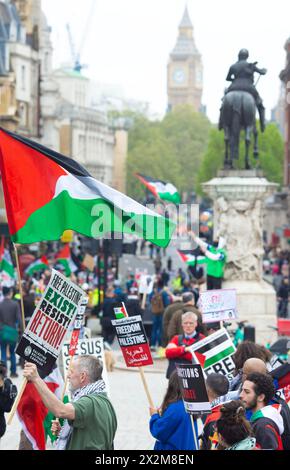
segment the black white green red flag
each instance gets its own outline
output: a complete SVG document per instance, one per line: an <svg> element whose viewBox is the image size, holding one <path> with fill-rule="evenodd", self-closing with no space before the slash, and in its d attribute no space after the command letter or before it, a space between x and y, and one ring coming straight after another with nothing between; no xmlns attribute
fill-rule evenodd
<svg viewBox="0 0 290 470"><path fill-rule="evenodd" d="M166 247L169 243L176 225L170 220L141 205L125 195L96 180L80 165L75 161L35 142L0 128L0 167L10 234L13 241L19 243L28 244L41 241L59 240L65 230L70 229L89 237L104 237L108 234L115 233L133 233L142 238L162 247Z"/></svg>
<svg viewBox="0 0 290 470"><path fill-rule="evenodd" d="M136 177L154 194L154 196L159 198L165 201L171 202L175 204L180 204L181 200L180 194L175 186L169 182L165 182L159 179L156 179L139 173L135 173Z"/></svg>
<svg viewBox="0 0 290 470"><path fill-rule="evenodd" d="M206 263L206 257L201 255L196 255L196 250L182 250L178 249L177 251L182 261L189 265L204 264Z"/></svg>

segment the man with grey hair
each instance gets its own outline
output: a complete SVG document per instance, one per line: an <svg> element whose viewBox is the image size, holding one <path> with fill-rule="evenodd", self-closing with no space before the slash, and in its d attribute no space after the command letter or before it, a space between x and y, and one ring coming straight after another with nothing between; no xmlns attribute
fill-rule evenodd
<svg viewBox="0 0 290 470"><path fill-rule="evenodd" d="M193 292L185 292L182 296L183 305L178 309L175 310L167 324L167 343L173 336L178 335L183 333L182 322L181 320L184 313L190 311L196 314L198 319L197 332L205 334L205 327L202 322L202 316L198 309L196 308L195 303L195 298Z"/></svg>
<svg viewBox="0 0 290 470"><path fill-rule="evenodd" d="M65 418L64 425L61 427L58 421L54 421L52 431L60 436L56 446L58 450L112 450L114 438L117 427L117 421L114 409L106 393L106 386L102 378L102 372L103 368L100 360L93 356L86 355L76 357L73 361L72 366L68 373L69 384L73 402L65 404L60 401L49 389L43 380L39 376L36 365L31 363L26 363L24 369L24 377L29 381L33 383L42 399L44 406L58 418Z"/></svg>
<svg viewBox="0 0 290 470"><path fill-rule="evenodd" d="M165 355L169 362L166 377L169 378L175 369L175 363L192 363L192 355L189 351L189 347L196 342L206 337L197 331L198 322L198 318L196 314L192 311L188 311L182 314L181 321L182 329L183 333L179 335L175 335L170 341L165 350Z"/></svg>

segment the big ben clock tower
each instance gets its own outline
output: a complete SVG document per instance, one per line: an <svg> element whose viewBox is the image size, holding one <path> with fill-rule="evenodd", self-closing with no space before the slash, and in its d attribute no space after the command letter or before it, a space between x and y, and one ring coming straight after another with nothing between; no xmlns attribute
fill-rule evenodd
<svg viewBox="0 0 290 470"><path fill-rule="evenodd" d="M176 45L170 55L167 71L168 110L169 111L178 105L183 104L188 104L192 105L195 111L199 112L203 109L201 104L203 84L203 69L201 57L196 47L193 35L193 26L189 16L188 10L186 6L183 17L179 26L179 34Z"/></svg>

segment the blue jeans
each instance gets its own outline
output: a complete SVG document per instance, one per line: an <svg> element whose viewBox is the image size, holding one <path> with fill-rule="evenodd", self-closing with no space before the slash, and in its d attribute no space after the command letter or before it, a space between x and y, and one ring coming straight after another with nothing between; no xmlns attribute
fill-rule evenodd
<svg viewBox="0 0 290 470"><path fill-rule="evenodd" d="M11 344L3 343L1 341L1 359L6 365L7 367L7 346L9 346L10 357L11 363L11 374L15 374L16 372L16 358L15 351L16 343Z"/></svg>
<svg viewBox="0 0 290 470"><path fill-rule="evenodd" d="M153 313L153 321L151 339L151 346L155 347L158 343L159 346L161 346L162 335L162 331L163 315L154 315Z"/></svg>

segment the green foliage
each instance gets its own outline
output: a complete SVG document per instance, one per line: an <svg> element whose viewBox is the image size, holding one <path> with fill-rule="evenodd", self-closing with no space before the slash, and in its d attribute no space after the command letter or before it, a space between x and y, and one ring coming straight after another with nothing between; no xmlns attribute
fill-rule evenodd
<svg viewBox="0 0 290 470"><path fill-rule="evenodd" d="M259 154L258 161L253 156L253 142L251 143L250 152L250 163L252 168L259 168L263 170L266 178L271 182L275 182L281 185L283 180L283 170L284 146L282 137L276 125L272 123L267 125L265 132L263 134L259 132L258 140ZM223 167L224 156L225 152L224 143L224 136L223 132L213 128L210 133L208 145L202 161L198 175L197 188L197 193L202 194L202 184L216 176L218 170ZM245 164L244 160L245 150L244 132L242 132L240 137L239 160L234 163L235 167L241 169L245 168Z"/></svg>
<svg viewBox="0 0 290 470"><path fill-rule="evenodd" d="M197 180L197 174L208 140L210 124L207 118L199 113L195 113L191 106L180 106L165 116L162 121L149 121L146 117L138 115L133 119L132 126L129 131L129 139L127 169L127 192L131 197L139 199L144 198L144 186L134 177L134 173L139 172L149 176L168 181L175 185L179 191L193 191Z"/></svg>

